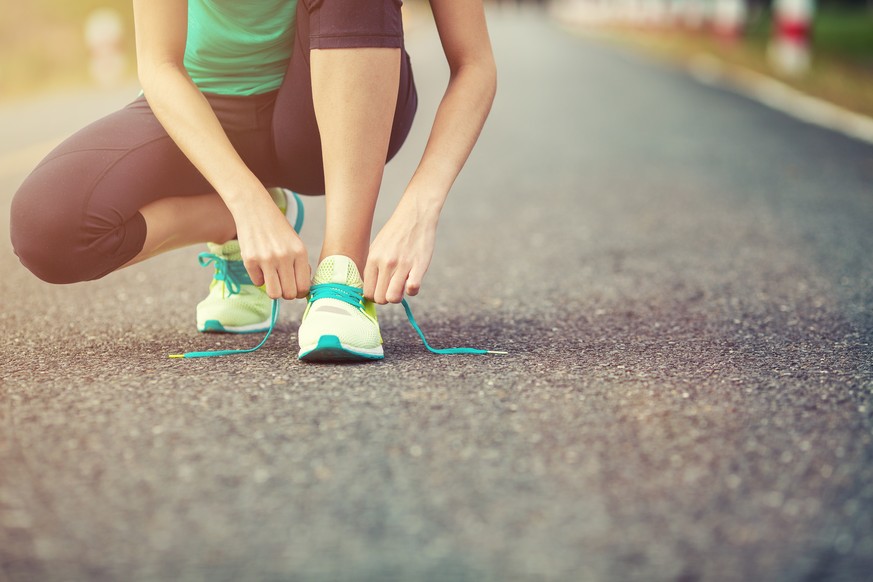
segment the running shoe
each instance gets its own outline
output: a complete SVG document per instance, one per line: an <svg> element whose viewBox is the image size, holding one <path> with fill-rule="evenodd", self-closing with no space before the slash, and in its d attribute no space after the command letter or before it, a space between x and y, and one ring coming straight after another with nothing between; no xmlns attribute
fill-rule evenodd
<svg viewBox="0 0 873 582"><path fill-rule="evenodd" d="M283 188L269 188L268 191L276 204L283 213L296 232L299 234L302 228L304 217L304 207L301 199L297 193Z"/></svg>
<svg viewBox="0 0 873 582"><path fill-rule="evenodd" d="M363 298L363 283L356 265L350 258L340 255L335 255L322 259L313 278L307 305L298 334L299 349L298 358L305 361L354 361L375 360L384 358L380 332L374 303Z"/></svg>
<svg viewBox="0 0 873 582"><path fill-rule="evenodd" d="M376 316L375 304L362 298L362 283L359 272L353 262L345 256L331 256L322 261L316 272L298 335L300 343L299 359L309 361L359 361L383 359L382 341ZM189 359L253 353L265 344L274 328L278 314L279 300L272 300L268 326L265 335L257 345L251 348L198 351L170 354L170 358ZM419 336L426 349L435 354L505 354L508 352L465 347L435 349L430 345L413 315L407 299L401 301L410 324ZM233 261L215 261L216 253L203 253L200 263L216 262L216 268L226 273L219 278L227 286L243 288L238 282L247 276L238 272ZM223 251L227 249L218 248L212 250Z"/></svg>
<svg viewBox="0 0 873 582"><path fill-rule="evenodd" d="M232 333L254 333L265 332L270 328L272 317L272 303L263 286L254 286L243 264L238 241L232 240L222 245L208 243L209 252L200 253L198 260L202 266L214 265L215 272L206 298L197 305L196 313L197 329L201 332ZM302 201L296 193L279 188L272 188L268 189L274 201L298 234L303 224L304 213Z"/></svg>

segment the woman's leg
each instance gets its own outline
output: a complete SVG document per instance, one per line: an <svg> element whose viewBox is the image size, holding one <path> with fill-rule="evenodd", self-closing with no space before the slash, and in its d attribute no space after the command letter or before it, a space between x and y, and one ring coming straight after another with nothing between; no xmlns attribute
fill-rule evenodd
<svg viewBox="0 0 873 582"><path fill-rule="evenodd" d="M203 242L223 243L235 237L236 230L233 218L220 196L213 194L171 197L159 199L139 209L146 225L146 234L141 251L123 266L129 266L168 251Z"/></svg>
<svg viewBox="0 0 873 582"><path fill-rule="evenodd" d="M11 236L14 248L22 263L41 279L54 283L68 283L99 278L119 268L171 249L199 242L222 242L232 237L235 231L232 219L220 198L169 137L141 97L125 108L90 125L67 140L46 157L24 182L14 197L11 212ZM262 172L267 173L272 161L269 127L274 95L264 97L258 127L234 132L232 140ZM229 129L237 130L235 121L251 125L252 114L233 116L224 111ZM223 109L239 109L239 104L233 103Z"/></svg>
<svg viewBox="0 0 873 582"><path fill-rule="evenodd" d="M326 202L326 227L320 259L332 255L343 255L351 258L362 272L366 262L376 201L380 188L397 97L400 65L400 49L382 48L326 49L311 51L311 64L314 108L321 136L324 167Z"/></svg>
<svg viewBox="0 0 873 582"><path fill-rule="evenodd" d="M417 100L408 57L404 52L400 4L397 0L355 0L350 3L312 1L298 3L295 49L285 82L278 95L274 118L274 137L283 185L306 194L326 193L326 228L321 257L338 254L351 257L360 269L364 266L371 233L372 219L385 162L395 154L408 134L417 105Z"/></svg>

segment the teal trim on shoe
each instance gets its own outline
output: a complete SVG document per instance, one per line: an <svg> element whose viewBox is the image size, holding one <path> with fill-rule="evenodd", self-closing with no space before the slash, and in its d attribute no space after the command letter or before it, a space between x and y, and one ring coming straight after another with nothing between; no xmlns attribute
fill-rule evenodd
<svg viewBox="0 0 873 582"><path fill-rule="evenodd" d="M297 212L295 222L293 226L295 232L300 233L303 225L305 212L303 202L299 196L296 192L285 190L291 193L293 200L296 204L297 208Z"/></svg>
<svg viewBox="0 0 873 582"><path fill-rule="evenodd" d="M369 354L355 351L343 345L337 336L331 335L324 335L319 338L317 345L309 351L301 352L298 356L299 360L310 361L333 362L346 361L358 361L377 360L385 358L383 354Z"/></svg>
<svg viewBox="0 0 873 582"><path fill-rule="evenodd" d="M220 322L216 320L207 320L204 324L203 328L198 331L205 332L209 332L226 333L226 330Z"/></svg>

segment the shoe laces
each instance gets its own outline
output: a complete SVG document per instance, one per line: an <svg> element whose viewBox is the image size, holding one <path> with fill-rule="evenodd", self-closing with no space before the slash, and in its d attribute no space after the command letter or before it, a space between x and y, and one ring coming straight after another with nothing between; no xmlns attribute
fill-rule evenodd
<svg viewBox="0 0 873 582"><path fill-rule="evenodd" d="M324 283L311 286L310 293L307 298L309 303L322 299L335 299L348 304L362 311L364 310L363 289L338 283ZM405 297L401 302L410 324L419 336L426 349L433 353L446 355L457 354L507 354L508 352L465 347L443 348L434 348L430 345L416 320ZM277 319L279 300L273 299L270 327L261 341L257 346L247 349L205 351L201 352L190 352L182 354L171 354L169 358L194 358L220 356L253 352L262 347L273 331Z"/></svg>
<svg viewBox="0 0 873 582"><path fill-rule="evenodd" d="M224 290L230 295L240 294L242 284L253 284L244 266L243 262L239 260L231 260L213 253L203 252L198 255L198 261L204 268L214 263L215 271L214 279L224 282ZM259 344L252 348L245 349L218 350L189 352L181 354L171 354L169 358L188 358L211 357L254 352L263 346L273 331L279 312L279 300L272 300L270 325L266 334Z"/></svg>
<svg viewBox="0 0 873 582"><path fill-rule="evenodd" d="M225 291L230 295L240 294L241 286L245 284L253 284L251 279L241 260L230 260L220 255L207 252L201 252L198 256L198 261L201 266L206 267L213 264L215 269L214 279L223 282Z"/></svg>
<svg viewBox="0 0 873 582"><path fill-rule="evenodd" d="M309 304L321 299L333 299L341 301L361 310L364 309L362 290L356 287L338 283L322 283L322 284L311 285L308 297Z"/></svg>
<svg viewBox="0 0 873 582"><path fill-rule="evenodd" d="M169 357L174 359L181 358L195 358L223 356L237 354L250 353L256 351L262 347L270 336L273 331L276 322L278 318L279 308L279 300L275 298L272 302L270 325L263 339L254 348L242 349L218 350L189 352L180 354L170 354Z"/></svg>
<svg viewBox="0 0 873 582"><path fill-rule="evenodd" d="M312 286L310 290L309 301L311 303L320 299L328 298L342 301L362 311L364 307L363 291L359 288L338 283L325 283ZM504 352L465 347L447 348L434 348L430 345L416 320L405 297L401 302L410 324L419 336L424 346L433 353L440 354L504 354Z"/></svg>

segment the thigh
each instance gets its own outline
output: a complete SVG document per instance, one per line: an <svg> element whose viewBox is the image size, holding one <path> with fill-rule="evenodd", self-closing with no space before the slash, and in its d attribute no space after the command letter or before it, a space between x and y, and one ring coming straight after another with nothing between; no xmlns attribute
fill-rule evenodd
<svg viewBox="0 0 873 582"><path fill-rule="evenodd" d="M177 146L154 115L144 97L140 97L126 107L91 124L67 139L47 156L24 182L18 196L39 198L41 205L67 215L82 215L86 221L113 224L129 219L141 208L161 198L202 194L214 192L212 187ZM246 98L206 95L236 150L256 175L268 181L270 171L274 165L270 131L274 94Z"/></svg>
<svg viewBox="0 0 873 582"><path fill-rule="evenodd" d="M37 273L37 263L63 262L59 248L82 264L64 277L98 278L132 259L142 248L146 234L146 224L138 210L161 198L202 194L215 191L173 141L156 118L144 98L140 97L128 106L89 125L66 140L48 155L24 181L12 201L12 233L13 245L24 263ZM274 94L255 102L216 103L216 112L241 155L264 174L273 164L269 130ZM66 271L62 263L44 268L55 271Z"/></svg>
<svg viewBox="0 0 873 582"><path fill-rule="evenodd" d="M313 104L309 56L312 49L324 48L400 47L401 51L401 68L398 98L386 162L396 154L408 135L417 107L417 96L409 56L404 49L400 4L397 0L334 2L327 0L298 0L294 46L288 70L277 96L273 117L273 137L280 184L301 194L324 194L324 181L321 142ZM372 5L376 4L382 8L375 10ZM358 10L348 9L360 5Z"/></svg>
<svg viewBox="0 0 873 582"><path fill-rule="evenodd" d="M89 125L66 140L48 155L24 181L13 198L11 213L11 235L13 246L22 263L43 280L55 283L65 283L98 278L133 258L141 250L146 234L146 225L138 210L154 199L179 193L205 192L208 186L176 147L142 100L138 100L125 108Z"/></svg>
<svg viewBox="0 0 873 582"><path fill-rule="evenodd" d="M72 220L81 217L88 224L104 221L114 224L129 218L145 205L161 197L208 192L208 184L172 141L141 97L128 106L85 127L59 145L41 162L24 182L16 196L17 203L39 204L44 213L65 216Z"/></svg>

